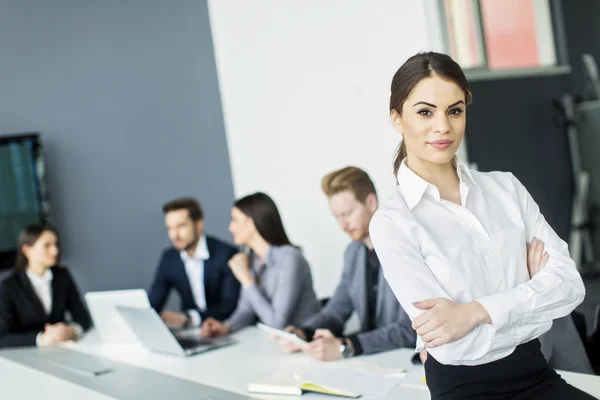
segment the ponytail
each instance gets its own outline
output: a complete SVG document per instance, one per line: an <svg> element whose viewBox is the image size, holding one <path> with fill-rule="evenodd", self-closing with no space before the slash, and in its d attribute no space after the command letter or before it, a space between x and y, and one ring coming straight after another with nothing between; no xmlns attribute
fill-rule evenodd
<svg viewBox="0 0 600 400"><path fill-rule="evenodd" d="M394 173L395 177L397 175L403 159L405 158L407 154L404 140L402 140L402 141L398 147L394 160Z"/></svg>

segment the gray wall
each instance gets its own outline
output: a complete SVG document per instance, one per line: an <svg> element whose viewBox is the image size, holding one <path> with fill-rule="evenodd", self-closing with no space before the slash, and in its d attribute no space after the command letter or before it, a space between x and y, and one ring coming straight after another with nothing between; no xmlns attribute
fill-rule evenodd
<svg viewBox="0 0 600 400"><path fill-rule="evenodd" d="M168 243L160 205L171 198L184 195L197 196L204 204L208 232L229 240L227 229L233 192L207 7L204 0L112 0L92 1L70 0L0 0L0 132L41 131L45 149L54 222L62 234L63 260L72 270L82 290L148 287L160 252Z"/></svg>

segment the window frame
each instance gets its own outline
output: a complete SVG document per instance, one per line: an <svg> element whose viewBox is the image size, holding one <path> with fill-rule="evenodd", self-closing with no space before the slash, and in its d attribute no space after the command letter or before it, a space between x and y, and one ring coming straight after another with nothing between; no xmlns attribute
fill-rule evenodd
<svg viewBox="0 0 600 400"><path fill-rule="evenodd" d="M471 82L478 81L507 79L551 76L568 74L572 71L569 63L566 38L561 0L547 0L550 13L551 28L553 36L556 59L556 65L546 66L521 68L489 69L485 41L485 35L481 10L481 0L470 0L477 17L475 23L478 55L483 61L483 66L463 69L467 78ZM430 0L430 13L429 18L439 31L438 37L431 38L435 47L440 49L447 54L451 54L450 35L446 12L445 0Z"/></svg>

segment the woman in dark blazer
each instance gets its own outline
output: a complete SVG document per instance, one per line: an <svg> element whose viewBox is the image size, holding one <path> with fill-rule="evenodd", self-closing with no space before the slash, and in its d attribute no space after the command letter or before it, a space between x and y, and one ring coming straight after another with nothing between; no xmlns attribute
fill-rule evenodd
<svg viewBox="0 0 600 400"><path fill-rule="evenodd" d="M0 284L0 347L35 346L45 347L76 338L91 326L91 319L82 302L77 288L69 272L66 268L57 265L59 253L58 236L54 229L39 225L30 225L21 231L18 241L17 260L14 271ZM66 310L72 317L72 321L66 321Z"/></svg>

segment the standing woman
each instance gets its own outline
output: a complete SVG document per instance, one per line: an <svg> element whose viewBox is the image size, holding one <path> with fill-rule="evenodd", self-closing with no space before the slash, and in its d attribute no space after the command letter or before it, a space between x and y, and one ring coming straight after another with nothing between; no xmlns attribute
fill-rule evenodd
<svg viewBox="0 0 600 400"><path fill-rule="evenodd" d="M300 326L320 310L320 306L314 291L310 268L300 249L292 245L286 233L278 210L274 202L268 195L258 192L237 200L232 209L229 229L232 234L236 245L249 247L251 254L239 253L229 261L229 266L243 288L235 312L223 323L210 318L202 324L202 335L207 336L223 336L259 321L267 325L282 329L290 325Z"/></svg>
<svg viewBox="0 0 600 400"><path fill-rule="evenodd" d="M585 289L565 242L561 240L544 219L537 205L522 184L511 173L495 172L483 173L471 169L455 155L465 133L466 108L472 97L462 69L447 55L429 52L415 55L406 61L395 74L391 87L390 111L394 127L403 137L394 165L398 185L393 198L376 212L370 224L370 234L387 279L396 296L409 315L418 334L417 351L427 350L428 354L425 364L427 383L433 399L588 399L592 397L566 383L544 360L537 337L550 329L553 320L569 314L585 297Z"/></svg>
<svg viewBox="0 0 600 400"><path fill-rule="evenodd" d="M91 326L91 319L82 302L76 285L67 269L57 265L59 257L58 234L53 228L40 225L30 225L21 231L18 240L17 259L15 269L0 285L0 347L37 346L43 347L52 346L64 341L75 339ZM66 314L67 310L71 315L73 321L67 321Z"/></svg>

